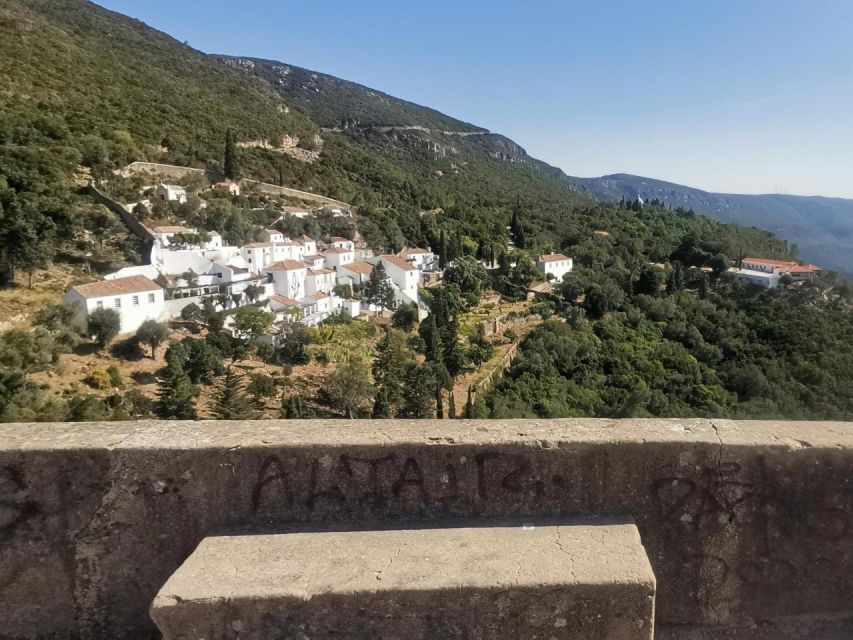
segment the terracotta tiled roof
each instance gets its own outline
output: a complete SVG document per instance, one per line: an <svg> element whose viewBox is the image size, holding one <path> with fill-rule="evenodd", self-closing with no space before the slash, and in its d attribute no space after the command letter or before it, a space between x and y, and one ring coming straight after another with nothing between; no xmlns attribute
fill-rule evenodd
<svg viewBox="0 0 853 640"><path fill-rule="evenodd" d="M399 257L395 255L383 255L378 257L384 262L386 262L404 271L417 271L417 267L416 267Z"/></svg>
<svg viewBox="0 0 853 640"><path fill-rule="evenodd" d="M311 237L307 235L303 235L297 239L304 243L308 243L315 242L315 240Z"/></svg>
<svg viewBox="0 0 853 640"><path fill-rule="evenodd" d="M297 306L299 305L298 301L288 297L276 294L269 297L270 300L286 306Z"/></svg>
<svg viewBox="0 0 853 640"><path fill-rule="evenodd" d="M322 292L316 292L308 296L312 299L317 300L322 300L327 298L330 296L326 293Z"/></svg>
<svg viewBox="0 0 853 640"><path fill-rule="evenodd" d="M284 260L272 264L263 268L264 271L290 271L294 270L307 269L307 265L303 262L291 260Z"/></svg>
<svg viewBox="0 0 853 640"><path fill-rule="evenodd" d="M304 256L303 260L308 263L312 263L318 260L322 260L325 258L321 255L317 254L311 254L313 255Z"/></svg>
<svg viewBox="0 0 853 640"><path fill-rule="evenodd" d="M325 268L317 269L309 268L307 272L309 276L317 276L331 274L335 272L330 269Z"/></svg>
<svg viewBox="0 0 853 640"><path fill-rule="evenodd" d="M353 253L349 250L337 247L332 247L321 252L324 254L328 253L337 254L344 254Z"/></svg>
<svg viewBox="0 0 853 640"><path fill-rule="evenodd" d="M144 276L130 276L128 277L100 281L76 286L71 289L86 298L95 298L128 294L161 290L163 288L150 279Z"/></svg>
<svg viewBox="0 0 853 640"><path fill-rule="evenodd" d="M793 273L816 273L821 271L820 267L810 264L800 264L790 261L783 261L771 259L757 258L744 258L742 262L745 263L756 264L768 266Z"/></svg>
<svg viewBox="0 0 853 640"><path fill-rule="evenodd" d="M365 275L370 275L372 272L374 267L368 263L363 261L357 261L341 267L341 269L348 270L357 273Z"/></svg>
<svg viewBox="0 0 853 640"><path fill-rule="evenodd" d="M538 261L544 263L562 261L566 261L570 259L570 258L560 253L552 253L538 256Z"/></svg>
<svg viewBox="0 0 853 640"><path fill-rule="evenodd" d="M398 255L403 258L410 255L424 255L430 253L428 250L418 247L411 248L407 248L402 250Z"/></svg>

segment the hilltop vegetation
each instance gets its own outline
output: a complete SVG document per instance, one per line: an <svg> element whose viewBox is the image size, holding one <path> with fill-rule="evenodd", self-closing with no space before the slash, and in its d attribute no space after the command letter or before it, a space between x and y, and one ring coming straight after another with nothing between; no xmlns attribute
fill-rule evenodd
<svg viewBox="0 0 853 640"><path fill-rule="evenodd" d="M639 195L646 200L657 199L669 205L693 209L722 221L767 229L797 244L802 258L828 269L833 269L853 277L853 253L850 249L853 244L853 200L812 196L801 196L782 194L753 195L712 193L659 180L624 174L617 174L598 178L574 179L584 192L599 200L616 202L624 198L632 200Z"/></svg>

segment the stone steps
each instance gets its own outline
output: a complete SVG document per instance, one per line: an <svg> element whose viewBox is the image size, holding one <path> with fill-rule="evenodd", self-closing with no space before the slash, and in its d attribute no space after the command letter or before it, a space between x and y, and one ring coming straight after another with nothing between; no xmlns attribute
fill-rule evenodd
<svg viewBox="0 0 853 640"><path fill-rule="evenodd" d="M323 532L207 537L165 584L152 604L151 615L166 640L219 640L318 639L411 640L472 639L649 640L653 637L655 579L635 525L622 522L585 523L459 528Z"/></svg>

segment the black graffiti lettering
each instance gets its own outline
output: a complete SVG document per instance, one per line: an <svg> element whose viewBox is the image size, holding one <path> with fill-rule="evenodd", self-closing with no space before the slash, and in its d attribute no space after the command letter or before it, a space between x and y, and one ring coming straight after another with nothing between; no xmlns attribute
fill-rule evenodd
<svg viewBox="0 0 853 640"><path fill-rule="evenodd" d="M319 489L319 481L321 461L315 458L311 463L310 482L310 486L308 496L306 500L306 505L311 511L315 508L320 500L328 500L339 505L347 503L346 497L338 484L332 484L328 487L324 489ZM339 464L348 475L352 476L352 471L348 466L346 460L339 460Z"/></svg>
<svg viewBox="0 0 853 640"><path fill-rule="evenodd" d="M360 502L380 509L386 504L387 500L380 483L379 472L382 465L394 462L398 457L394 454L390 454L382 457L374 458L364 458L348 456L345 454L341 456L341 462L351 477L353 476L352 466L355 464L363 464L368 466L368 488L360 497Z"/></svg>
<svg viewBox="0 0 853 640"><path fill-rule="evenodd" d="M265 488L272 483L276 483L279 488L281 494L284 498L284 506L291 507L293 500L293 493L290 484L289 477L280 458L274 455L266 458L260 469L252 494L251 503L253 512L257 513L260 507Z"/></svg>
<svg viewBox="0 0 853 640"><path fill-rule="evenodd" d="M410 487L417 490L424 505L428 504L429 500L429 494L427 490L423 473L419 464L414 458L408 457L404 463L399 476L392 486L392 491L395 497L399 498L402 492L408 487Z"/></svg>

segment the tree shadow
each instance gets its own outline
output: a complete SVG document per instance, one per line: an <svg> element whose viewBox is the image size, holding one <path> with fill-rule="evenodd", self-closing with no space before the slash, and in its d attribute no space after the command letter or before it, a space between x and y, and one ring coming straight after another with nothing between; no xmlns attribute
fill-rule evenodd
<svg viewBox="0 0 853 640"><path fill-rule="evenodd" d="M157 378L156 374L152 372L142 371L134 371L130 376L136 384L143 385L154 384L157 382Z"/></svg>

